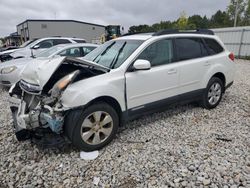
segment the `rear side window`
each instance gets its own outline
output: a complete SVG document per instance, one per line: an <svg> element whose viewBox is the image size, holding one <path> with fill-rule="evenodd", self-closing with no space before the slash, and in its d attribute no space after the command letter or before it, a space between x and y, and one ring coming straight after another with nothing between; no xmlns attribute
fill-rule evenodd
<svg viewBox="0 0 250 188"><path fill-rule="evenodd" d="M85 40L81 40L77 39L78 40L72 40L75 41L77 43L86 43L86 41Z"/></svg>
<svg viewBox="0 0 250 188"><path fill-rule="evenodd" d="M201 39L197 38L177 38L175 41L176 48L179 59L180 60L186 60L196 58L203 57L207 55L207 51Z"/></svg>
<svg viewBox="0 0 250 188"><path fill-rule="evenodd" d="M217 54L223 51L224 50L223 48L216 40L212 39L204 38L204 40L207 45L210 56L211 55Z"/></svg>
<svg viewBox="0 0 250 188"><path fill-rule="evenodd" d="M71 43L69 40L65 39L55 39L53 40L54 44L55 45L64 44Z"/></svg>

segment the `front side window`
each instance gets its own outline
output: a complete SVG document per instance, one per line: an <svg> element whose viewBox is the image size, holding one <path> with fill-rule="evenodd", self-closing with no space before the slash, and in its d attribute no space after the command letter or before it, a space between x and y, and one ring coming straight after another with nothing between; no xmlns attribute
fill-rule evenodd
<svg viewBox="0 0 250 188"><path fill-rule="evenodd" d="M52 47L46 50L41 52L42 53L37 54L36 57L49 57L56 53L58 51L62 49L64 47L60 46L55 46L53 47Z"/></svg>
<svg viewBox="0 0 250 188"><path fill-rule="evenodd" d="M206 56L206 49L201 39L197 38L177 38L175 41L176 49L178 56L179 60L186 60Z"/></svg>
<svg viewBox="0 0 250 188"><path fill-rule="evenodd" d="M127 58L143 43L143 40L117 40L113 41L113 40L105 43L88 54L83 58L90 61L91 61L112 69L119 67L122 63L124 63Z"/></svg>
<svg viewBox="0 0 250 188"><path fill-rule="evenodd" d="M166 64L173 62L173 47L172 40L170 39L165 39L156 42L147 47L138 57L137 59L141 59L148 60L151 64L151 66L156 66Z"/></svg>
<svg viewBox="0 0 250 188"><path fill-rule="evenodd" d="M85 55L86 55L96 48L97 47L81 47L84 54Z"/></svg>
<svg viewBox="0 0 250 188"><path fill-rule="evenodd" d="M53 40L49 39L47 40L42 41L36 45L39 45L39 48L49 48L53 46Z"/></svg>

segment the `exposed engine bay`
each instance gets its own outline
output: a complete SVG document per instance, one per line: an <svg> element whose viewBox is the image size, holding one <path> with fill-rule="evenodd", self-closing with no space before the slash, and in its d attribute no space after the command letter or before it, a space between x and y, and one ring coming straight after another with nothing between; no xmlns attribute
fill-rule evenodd
<svg viewBox="0 0 250 188"><path fill-rule="evenodd" d="M108 70L95 64L72 58L60 58L61 61L55 69L53 73L44 84L42 87L38 84L30 83L24 78L11 87L9 93L11 97L10 100L10 106L13 116L16 136L19 141L34 138L41 143L51 144L46 142L47 137L44 135L53 135L54 143L57 144L58 139L60 143L62 143L63 137L63 128L65 116L67 115L67 111L63 107L60 100L61 95L67 86L81 80L106 73ZM34 68L33 74L43 73L39 71L39 64L38 68ZM24 74L26 76L32 73ZM34 79L34 75L30 77Z"/></svg>

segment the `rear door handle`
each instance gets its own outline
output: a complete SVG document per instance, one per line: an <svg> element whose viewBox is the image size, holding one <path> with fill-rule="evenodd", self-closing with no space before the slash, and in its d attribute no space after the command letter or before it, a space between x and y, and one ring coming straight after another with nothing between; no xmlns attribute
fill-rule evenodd
<svg viewBox="0 0 250 188"><path fill-rule="evenodd" d="M167 73L169 74L173 74L177 73L177 70L175 69L170 69L170 71L169 69Z"/></svg>

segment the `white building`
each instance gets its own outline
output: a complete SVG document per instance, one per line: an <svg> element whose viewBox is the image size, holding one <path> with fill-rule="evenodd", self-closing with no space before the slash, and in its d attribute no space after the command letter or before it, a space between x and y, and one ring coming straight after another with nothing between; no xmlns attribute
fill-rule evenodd
<svg viewBox="0 0 250 188"><path fill-rule="evenodd" d="M72 37L82 38L86 40L87 42L91 42L96 39L101 37L101 35L105 34L105 26L91 23L84 22L73 20L33 20L29 19L17 25L17 34L21 36L21 41L25 41L38 38L55 36Z"/></svg>

